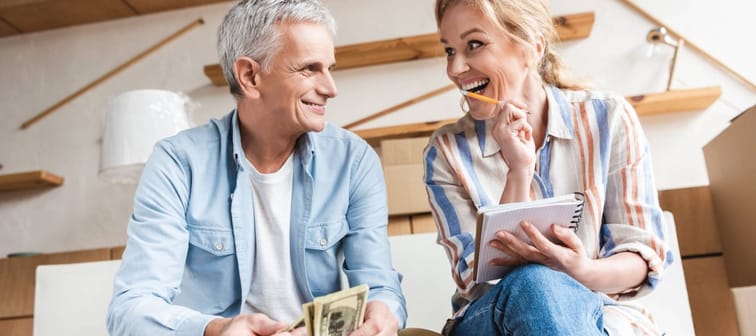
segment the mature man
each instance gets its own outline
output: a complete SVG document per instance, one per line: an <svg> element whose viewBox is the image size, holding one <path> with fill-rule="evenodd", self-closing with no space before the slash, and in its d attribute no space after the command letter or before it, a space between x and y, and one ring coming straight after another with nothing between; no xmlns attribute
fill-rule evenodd
<svg viewBox="0 0 756 336"><path fill-rule="evenodd" d="M377 155L361 138L325 122L326 102L338 93L330 72L335 64L333 36L336 28L332 16L318 0L250 0L237 2L220 26L218 48L224 73L238 107L223 118L162 141L155 147L136 192L134 209L128 228L128 240L108 314L108 329L115 335L267 335L279 332L302 313L302 304L316 297L342 289L342 272L351 286L366 283L370 288L364 323L356 333L363 335L389 335L405 324L406 310L398 273L392 269L386 230L387 215L384 180ZM304 327L293 332L302 335Z"/></svg>

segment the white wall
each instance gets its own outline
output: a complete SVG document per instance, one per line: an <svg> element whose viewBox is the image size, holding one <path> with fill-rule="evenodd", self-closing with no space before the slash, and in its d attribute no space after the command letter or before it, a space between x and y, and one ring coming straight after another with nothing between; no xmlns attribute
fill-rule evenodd
<svg viewBox="0 0 756 336"><path fill-rule="evenodd" d="M234 106L226 88L213 87L202 73L202 65L217 63L214 32L230 4L219 4L0 39L0 164L5 165L0 174L45 169L65 177L65 185L51 190L0 193L0 255L23 251L51 252L122 245L135 187L103 183L97 177L102 122L105 105L110 98L129 89L156 88L184 92L200 105L193 115L197 125L226 113ZM597 19L590 39L565 43L560 50L576 74L592 77L598 87L627 95L664 90L672 50L661 49L655 57L646 58L645 34L654 26L615 0L553 1L554 15L595 10ZM681 54L673 88L722 85L724 96L708 110L641 118L651 142L658 187L665 189L708 184L701 147L728 125L728 120L755 102L755 94L687 49ZM752 55L756 53L752 40L753 26L750 16L756 9L756 3L748 0L721 0L709 5L676 0L663 1L637 0L640 4L722 60L756 81ZM335 72L340 94L329 106L329 121L342 125L447 84L443 58ZM340 25L336 45L369 41L434 32L433 0L326 0ZM201 15L207 24L193 30L65 106L25 131L18 128L24 121ZM458 117L458 94L450 92L364 125L363 128Z"/></svg>

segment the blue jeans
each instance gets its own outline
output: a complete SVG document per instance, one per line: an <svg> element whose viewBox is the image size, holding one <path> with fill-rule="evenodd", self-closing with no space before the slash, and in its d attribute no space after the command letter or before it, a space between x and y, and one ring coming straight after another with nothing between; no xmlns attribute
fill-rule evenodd
<svg viewBox="0 0 756 336"><path fill-rule="evenodd" d="M603 301L599 295L588 289L568 275L538 264L529 264L515 268L484 295L471 303L464 315L459 317L450 335L578 335L582 336L595 335L604 335L603 326Z"/></svg>

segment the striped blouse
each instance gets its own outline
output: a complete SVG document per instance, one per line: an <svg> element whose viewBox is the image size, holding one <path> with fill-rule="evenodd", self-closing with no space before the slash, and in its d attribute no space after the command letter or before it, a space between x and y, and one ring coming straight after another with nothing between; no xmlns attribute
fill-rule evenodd
<svg viewBox="0 0 756 336"><path fill-rule="evenodd" d="M653 178L649 148L634 109L622 97L587 91L568 91L547 85L548 113L547 134L543 145L538 149L536 167L530 190L532 200L578 192L585 194L585 208L577 234L592 258L604 258L623 251L637 252L647 263L649 272L643 284L611 298L605 297L605 328L613 335L653 335L658 333L651 317L642 307L623 300L645 294L656 286L664 270L673 260L665 242L665 229ZM508 169L499 152L500 148L490 135L491 122L473 120L468 114L454 124L443 127L434 133L424 153L425 181L433 215L438 229L438 243L444 247L452 267L452 276L457 286L453 301L456 314L462 313L469 302L483 295L490 287L486 284L479 285L473 281L474 239L477 208L498 203L504 188Z"/></svg>

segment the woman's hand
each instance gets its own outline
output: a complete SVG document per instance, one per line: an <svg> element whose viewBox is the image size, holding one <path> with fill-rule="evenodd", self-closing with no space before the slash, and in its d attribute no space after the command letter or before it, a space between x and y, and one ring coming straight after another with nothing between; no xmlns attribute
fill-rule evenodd
<svg viewBox="0 0 756 336"><path fill-rule="evenodd" d="M520 172L530 176L534 173L536 159L535 152L535 145L531 127L527 120L527 113L524 109L524 105L514 102L503 102L499 104L499 112L493 120L492 135L494 139L500 147L502 156L510 171Z"/></svg>
<svg viewBox="0 0 756 336"><path fill-rule="evenodd" d="M496 232L495 238L489 244L513 257L511 258L498 258L491 261L496 265L516 266L526 263L538 263L567 274L588 288L592 290L612 295L640 286L646 278L648 270L646 263L641 256L633 252L621 252L602 259L593 259L588 256L581 241L571 229L556 225L552 225L550 229L562 245L551 242L532 225L524 221L519 224L531 241L532 245L527 244L510 233L503 231Z"/></svg>
<svg viewBox="0 0 756 336"><path fill-rule="evenodd" d="M550 229L558 240L562 242L564 246L553 243L549 240L532 225L527 222L523 221L519 224L532 243L532 245L527 244L510 233L503 231L496 232L495 239L490 242L492 246L510 255L513 258L502 259L498 258L493 260L493 264L500 265L514 266L526 263L537 263L542 264L552 269L566 273L582 283L588 279L581 279L582 275L589 274L588 270L594 261L588 257L580 240L572 230L558 225L552 225Z"/></svg>

